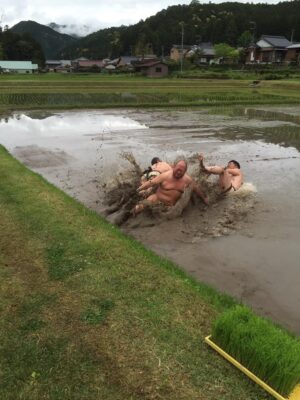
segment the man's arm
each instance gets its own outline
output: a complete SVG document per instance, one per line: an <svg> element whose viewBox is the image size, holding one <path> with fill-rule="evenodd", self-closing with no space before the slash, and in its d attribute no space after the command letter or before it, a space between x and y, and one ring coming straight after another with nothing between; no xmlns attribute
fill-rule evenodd
<svg viewBox="0 0 300 400"><path fill-rule="evenodd" d="M204 158L203 154L199 154L198 158L200 162L200 167L201 171L206 173L209 174L221 175L224 171L224 168L219 166L215 166L207 167L204 165Z"/></svg>
<svg viewBox="0 0 300 400"><path fill-rule="evenodd" d="M196 193L197 196L202 199L203 202L207 205L209 205L209 199L208 197L203 191L199 184L197 184L193 179L191 183L193 192Z"/></svg>
<svg viewBox="0 0 300 400"><path fill-rule="evenodd" d="M167 171L152 179L147 181L140 186L137 190L137 192L139 192L154 186L159 184L165 180L168 176L170 171Z"/></svg>
<svg viewBox="0 0 300 400"><path fill-rule="evenodd" d="M240 169L236 168L227 168L226 171L230 174L234 176L238 176L242 174L241 173Z"/></svg>

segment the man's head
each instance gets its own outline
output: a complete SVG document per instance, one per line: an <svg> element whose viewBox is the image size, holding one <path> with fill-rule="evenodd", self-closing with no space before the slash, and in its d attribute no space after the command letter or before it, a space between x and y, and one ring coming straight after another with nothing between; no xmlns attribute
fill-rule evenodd
<svg viewBox="0 0 300 400"><path fill-rule="evenodd" d="M158 157L154 157L151 161L151 165L153 165L159 162L161 162L161 161Z"/></svg>
<svg viewBox="0 0 300 400"><path fill-rule="evenodd" d="M175 165L173 169L173 174L174 178L179 179L183 177L187 170L187 164L185 160L179 160Z"/></svg>
<svg viewBox="0 0 300 400"><path fill-rule="evenodd" d="M232 160L228 162L227 167L231 169L237 168L240 169L240 165L239 162L236 161L236 160Z"/></svg>

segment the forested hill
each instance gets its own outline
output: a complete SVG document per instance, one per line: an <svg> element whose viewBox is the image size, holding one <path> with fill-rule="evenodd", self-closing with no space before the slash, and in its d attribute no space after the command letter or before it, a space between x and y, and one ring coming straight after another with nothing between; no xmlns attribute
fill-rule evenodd
<svg viewBox="0 0 300 400"><path fill-rule="evenodd" d="M62 50L57 52L56 57L67 59L83 56L95 59L125 55L137 55L153 53L168 55L172 44L181 44L182 21L184 25L184 44L195 44L201 41L210 41L215 44L225 42L233 46L242 45L243 39L251 40L252 34L258 39L261 34L278 35L284 35L290 40L293 34L293 41L300 41L300 0L286 1L275 4L256 4L232 2L217 4L210 3L201 5L197 0L192 0L189 5L179 5L169 7L146 19L134 25L108 28L100 30L81 39L67 44ZM40 42L48 57L49 52L45 50L45 44ZM247 30L247 34L242 35Z"/></svg>
<svg viewBox="0 0 300 400"><path fill-rule="evenodd" d="M57 54L64 48L73 44L77 43L77 39L73 38L73 37L66 34L62 34L57 32L49 27L38 23L33 21L21 21L21 22L12 27L10 31L20 34L29 34L40 44L47 59L56 58Z"/></svg>
<svg viewBox="0 0 300 400"><path fill-rule="evenodd" d="M168 54L173 44L181 44L181 22L184 22L184 44L194 44L200 41L210 41L214 43L226 42L231 45L238 45L243 32L250 31L257 39L261 34L284 35L290 40L293 31L294 40L300 41L300 0L282 2L278 4L246 4L235 2L201 4L194 0L188 5L182 5L172 6L143 21L131 26L105 29L89 35L82 39L74 46L69 46L60 53L60 57L70 58L82 55L94 58L113 57L121 54L126 55L143 54L152 52L158 55Z"/></svg>
<svg viewBox="0 0 300 400"><path fill-rule="evenodd" d="M39 67L44 67L45 59L42 47L38 42L34 40L32 36L28 33L18 34L8 29L3 31L0 28L0 60L21 61L31 61L34 63L39 65Z"/></svg>

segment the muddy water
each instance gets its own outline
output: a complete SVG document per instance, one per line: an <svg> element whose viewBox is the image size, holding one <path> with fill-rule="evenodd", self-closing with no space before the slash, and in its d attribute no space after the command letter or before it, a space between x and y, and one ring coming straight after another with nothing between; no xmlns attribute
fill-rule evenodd
<svg viewBox="0 0 300 400"><path fill-rule="evenodd" d="M190 274L232 295L255 308L260 313L269 317L300 334L300 250L299 246L300 166L300 108L258 107L260 108L236 108L223 113L218 110L177 111L115 110L71 112L47 114L17 114L0 122L0 142L24 163L73 196L100 213L104 213L107 208L105 201L108 191L117 186L126 189L137 173L124 154L132 154L140 168L147 167L151 158L157 156L171 162L180 156L189 159L189 173L201 180L195 154L200 151L206 154L206 163L223 165L230 159L238 159L245 173L247 185L245 191L215 202L214 191L214 180L211 176L204 184L212 200L209 209L194 198L180 216L172 219L164 218L152 210L134 219L130 217L121 228L159 253L175 261ZM107 218L114 218L115 212Z"/></svg>

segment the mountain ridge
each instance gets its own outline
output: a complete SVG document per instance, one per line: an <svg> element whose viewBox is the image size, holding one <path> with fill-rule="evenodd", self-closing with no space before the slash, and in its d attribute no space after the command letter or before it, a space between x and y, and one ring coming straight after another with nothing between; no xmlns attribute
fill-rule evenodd
<svg viewBox="0 0 300 400"><path fill-rule="evenodd" d="M12 27L11 31L21 34L26 33L30 34L41 46L47 59L56 58L57 54L64 48L75 43L79 40L69 35L57 32L48 26L38 23L34 21L29 20L27 21L21 21L17 24Z"/></svg>
<svg viewBox="0 0 300 400"><path fill-rule="evenodd" d="M211 3L200 4L197 0L192 0L189 5L179 5L171 6L133 25L106 28L99 30L81 38L77 38L51 30L56 34L64 36L53 40L54 44L41 42L38 33L35 38L42 46L47 58L59 58L70 59L82 56L93 59L116 57L120 55L137 55L153 53L160 55L168 54L173 44L180 44L183 32L184 44L195 44L202 41L217 43L227 43L233 46L238 46L241 35L246 31L250 32L253 40L257 40L262 34L286 36L289 40L292 34L295 41L300 41L300 0L284 1L277 4L228 2L215 4ZM184 26L182 31L182 22Z"/></svg>

